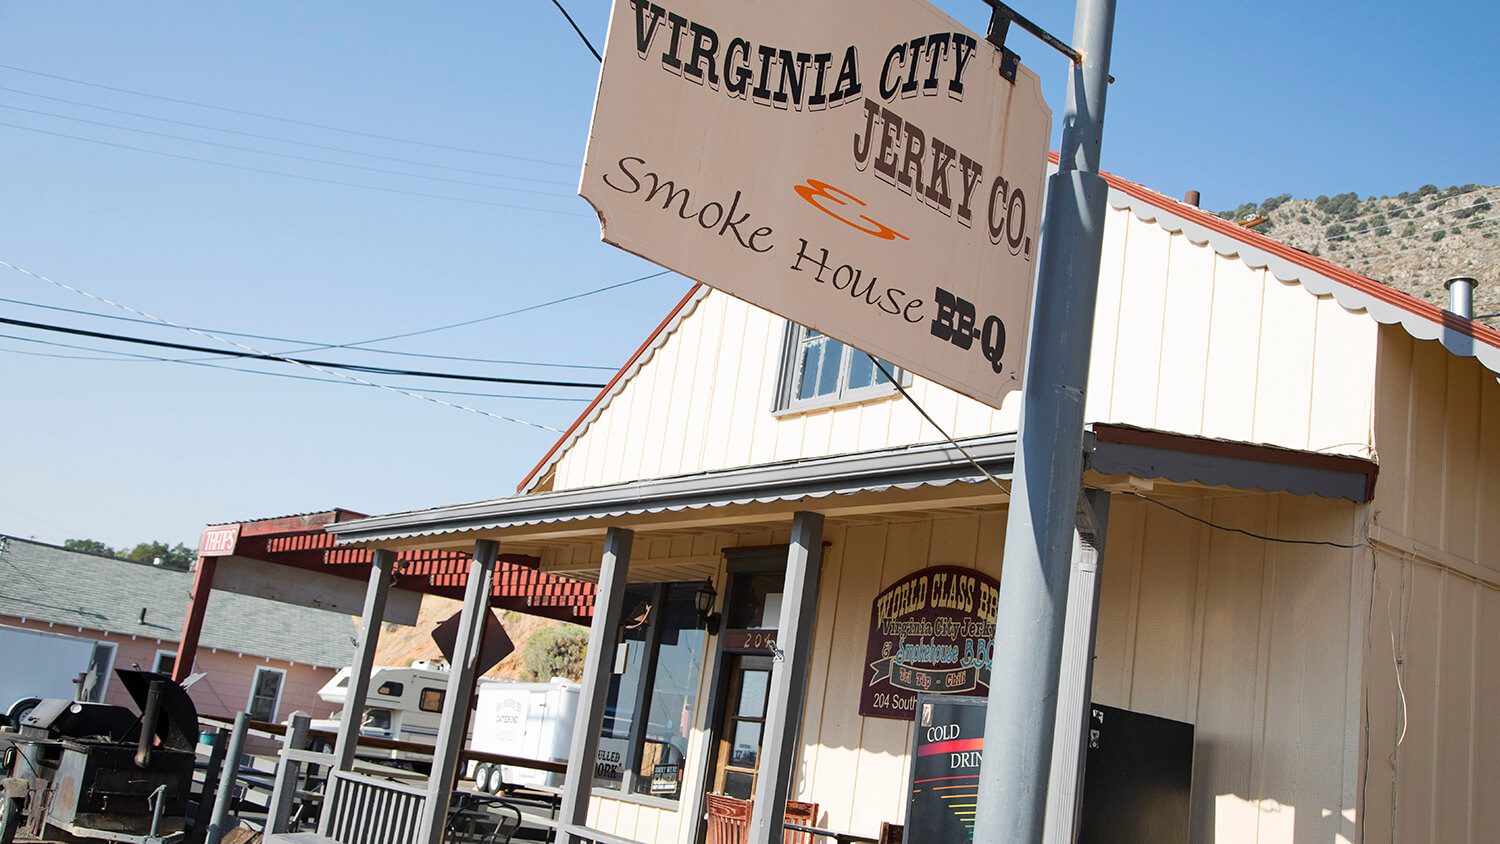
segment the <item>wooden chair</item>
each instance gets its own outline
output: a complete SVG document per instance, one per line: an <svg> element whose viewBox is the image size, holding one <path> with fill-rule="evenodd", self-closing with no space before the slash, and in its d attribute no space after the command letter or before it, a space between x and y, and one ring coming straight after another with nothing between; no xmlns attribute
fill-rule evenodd
<svg viewBox="0 0 1500 844"><path fill-rule="evenodd" d="M706 844L744 844L751 812L751 801L710 792L705 795L707 820Z"/></svg>
<svg viewBox="0 0 1500 844"><path fill-rule="evenodd" d="M788 800L786 804L785 820L803 826L816 827L818 812L818 804L792 800ZM784 832L784 844L814 844L812 833L788 831Z"/></svg>
<svg viewBox="0 0 1500 844"><path fill-rule="evenodd" d="M879 838L879 844L903 844L904 826L883 821L881 827Z"/></svg>
<svg viewBox="0 0 1500 844"><path fill-rule="evenodd" d="M706 844L744 844L752 809L752 801L727 796L710 792L705 795L707 820ZM791 800L787 800L786 820L803 826L814 826L817 820L818 804ZM787 831L784 838L785 844L813 844L812 834Z"/></svg>

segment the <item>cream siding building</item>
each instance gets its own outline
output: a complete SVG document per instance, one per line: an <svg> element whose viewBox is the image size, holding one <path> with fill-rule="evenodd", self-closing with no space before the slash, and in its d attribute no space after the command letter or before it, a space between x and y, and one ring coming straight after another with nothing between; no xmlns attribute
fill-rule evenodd
<svg viewBox="0 0 1500 844"><path fill-rule="evenodd" d="M1490 841L1500 837L1500 728L1486 706L1500 691L1500 537L1500 334L1112 176L1086 414L1091 426L1085 485L1110 493L1092 679L1093 701L1193 725L1190 841ZM904 819L914 723L860 715L873 599L900 578L934 566L958 566L1000 579L1008 493L973 470L944 437L958 438L995 472L1006 472L1021 393L995 410L916 377L905 388L940 430L898 393L786 410L786 384L808 352L778 316L702 287L689 294L512 497L335 525L341 541L391 549L472 547L476 539L497 541L502 551L536 555L543 570L595 579L609 528L633 531L627 578L633 583L713 581L724 598L740 555L790 542L794 511L825 517L798 756L789 762L792 798L817 804L816 826L871 835ZM588 828L639 842L699 841L703 796L723 778L727 699L747 651L725 647L726 634L679 631L701 654L683 700L677 798L596 788L586 810Z"/></svg>

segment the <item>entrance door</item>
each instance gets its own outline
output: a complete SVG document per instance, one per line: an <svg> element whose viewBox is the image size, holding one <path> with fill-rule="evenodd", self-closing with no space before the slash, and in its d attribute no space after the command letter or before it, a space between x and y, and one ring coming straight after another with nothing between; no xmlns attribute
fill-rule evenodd
<svg viewBox="0 0 1500 844"><path fill-rule="evenodd" d="M724 715L719 727L715 753L712 791L746 800L753 798L766 712L772 665L772 657L752 654L729 654L730 662L726 683Z"/></svg>

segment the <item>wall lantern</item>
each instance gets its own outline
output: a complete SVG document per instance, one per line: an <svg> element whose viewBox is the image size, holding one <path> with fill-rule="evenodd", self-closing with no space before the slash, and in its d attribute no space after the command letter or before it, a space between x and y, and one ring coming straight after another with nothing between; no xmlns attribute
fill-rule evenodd
<svg viewBox="0 0 1500 844"><path fill-rule="evenodd" d="M721 617L720 613L711 613L717 594L710 577L706 579L695 592L695 606L700 621L708 635L713 635L717 634Z"/></svg>

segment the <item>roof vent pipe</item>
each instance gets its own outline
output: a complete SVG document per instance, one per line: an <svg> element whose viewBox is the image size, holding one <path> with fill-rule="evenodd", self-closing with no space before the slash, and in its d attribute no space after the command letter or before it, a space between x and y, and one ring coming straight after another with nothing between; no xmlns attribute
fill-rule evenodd
<svg viewBox="0 0 1500 844"><path fill-rule="evenodd" d="M1473 313L1473 290L1477 281L1471 277L1460 276L1447 279L1444 283L1449 292L1449 311L1466 319L1472 319Z"/></svg>
<svg viewBox="0 0 1500 844"><path fill-rule="evenodd" d="M1185 193L1184 200L1185 204L1195 207L1199 207L1200 203L1200 192L1196 190L1189 190Z"/></svg>

